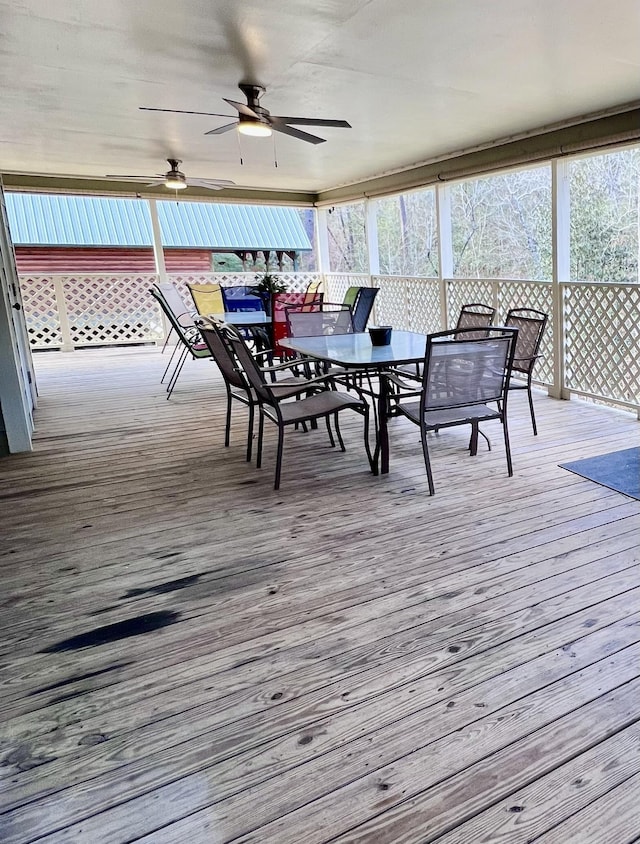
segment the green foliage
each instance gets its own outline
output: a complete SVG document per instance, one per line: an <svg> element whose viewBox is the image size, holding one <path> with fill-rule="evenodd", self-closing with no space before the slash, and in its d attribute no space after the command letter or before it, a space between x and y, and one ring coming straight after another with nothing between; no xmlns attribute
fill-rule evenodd
<svg viewBox="0 0 640 844"><path fill-rule="evenodd" d="M279 293L284 292L288 289L285 284L277 275L266 272L260 278L256 284L252 287L252 291L260 293Z"/></svg>
<svg viewBox="0 0 640 844"><path fill-rule="evenodd" d="M364 273L368 272L368 261L366 245L365 227L364 204L360 202L355 204L336 207L329 212L327 219L330 269L334 272L341 272Z"/></svg>
<svg viewBox="0 0 640 844"><path fill-rule="evenodd" d="M378 202L377 216L380 270L383 274L407 276L434 277L438 276L438 237L435 207L435 189L429 189L383 199Z"/></svg>
<svg viewBox="0 0 640 844"><path fill-rule="evenodd" d="M545 166L462 182L453 186L451 194L454 277L549 280L552 272L551 197L551 167Z"/></svg>
<svg viewBox="0 0 640 844"><path fill-rule="evenodd" d="M571 279L581 281L638 282L640 150L636 148L572 161L570 167L570 195L571 201L570 240Z"/></svg>
<svg viewBox="0 0 640 844"><path fill-rule="evenodd" d="M547 280L552 279L552 221L551 166L547 164L458 183L451 186L451 206L454 277ZM640 149L634 148L575 160L570 163L570 239L571 279L613 282L638 282ZM380 270L382 274L425 277L438 276L438 237L434 189L428 189L378 200L377 216ZM368 272L364 202L334 208L328 216L330 267L333 272Z"/></svg>

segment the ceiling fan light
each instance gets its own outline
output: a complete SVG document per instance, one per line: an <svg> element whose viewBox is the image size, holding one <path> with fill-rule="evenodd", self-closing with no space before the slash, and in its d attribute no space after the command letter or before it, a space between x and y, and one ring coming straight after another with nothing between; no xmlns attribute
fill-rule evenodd
<svg viewBox="0 0 640 844"><path fill-rule="evenodd" d="M164 187L168 189L175 190L187 189L187 184L185 180L177 176L167 176L164 183Z"/></svg>
<svg viewBox="0 0 640 844"><path fill-rule="evenodd" d="M247 119L242 119L243 115L241 115L241 118L238 124L238 130L241 134L257 137L270 137L272 134L272 128L267 124L257 120Z"/></svg>

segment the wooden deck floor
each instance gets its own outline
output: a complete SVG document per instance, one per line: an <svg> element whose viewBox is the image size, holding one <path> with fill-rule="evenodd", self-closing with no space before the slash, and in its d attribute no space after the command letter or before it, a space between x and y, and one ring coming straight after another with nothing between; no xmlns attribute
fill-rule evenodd
<svg viewBox="0 0 640 844"><path fill-rule="evenodd" d="M261 472L244 463L242 410L231 449L222 449L223 387L209 361L190 362L170 403L158 383L163 361L157 349L145 348L40 355L36 361L41 395L34 454L13 456L0 463L2 653L0 657L0 840L4 843L200 844L204 842L438 844L629 844L640 839L640 503L558 468L559 462L637 445L639 424L628 415L537 396L540 436L532 437L522 394L514 396L510 413L515 475L509 480L499 439L473 459L463 451L468 432L450 429L432 442L436 496L429 499L416 429L399 419L391 423L391 474L379 479L368 474L358 418L345 425L346 455L330 450L323 431L289 434L281 491L271 491L275 438L270 430Z"/></svg>

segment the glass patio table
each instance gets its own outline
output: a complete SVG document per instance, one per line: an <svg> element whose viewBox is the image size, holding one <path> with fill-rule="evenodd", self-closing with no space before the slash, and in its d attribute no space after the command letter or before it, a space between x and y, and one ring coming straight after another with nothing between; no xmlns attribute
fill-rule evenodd
<svg viewBox="0 0 640 844"><path fill-rule="evenodd" d="M309 358L348 369L366 370L371 374L378 375L386 370L400 365L418 363L424 360L426 348L426 335L412 332L393 330L390 344L383 346L373 346L368 332L348 334L290 338L280 341L280 345ZM377 395L378 411L376 458L380 464L380 472L385 475L389 470L389 447L387 421L389 390L386 378L380 378Z"/></svg>

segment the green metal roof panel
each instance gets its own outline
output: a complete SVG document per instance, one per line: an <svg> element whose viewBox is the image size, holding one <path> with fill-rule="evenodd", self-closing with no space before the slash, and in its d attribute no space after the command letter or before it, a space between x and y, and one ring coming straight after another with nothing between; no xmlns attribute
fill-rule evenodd
<svg viewBox="0 0 640 844"><path fill-rule="evenodd" d="M161 201L157 205L163 242L166 247L237 249L276 249L302 251L312 249L299 213L296 208L261 206Z"/></svg>
<svg viewBox="0 0 640 844"><path fill-rule="evenodd" d="M148 204L145 200L107 199L88 197L17 193L7 193L5 197L10 230L13 242L18 245L95 246L109 246L148 247L152 245L152 228Z"/></svg>
<svg viewBox="0 0 640 844"><path fill-rule="evenodd" d="M17 245L148 247L152 245L152 230L149 206L145 200L139 200L19 193L6 193L5 197L12 240ZM157 205L163 243L166 248L186 248L308 251L312 248L299 213L296 208L161 201Z"/></svg>

